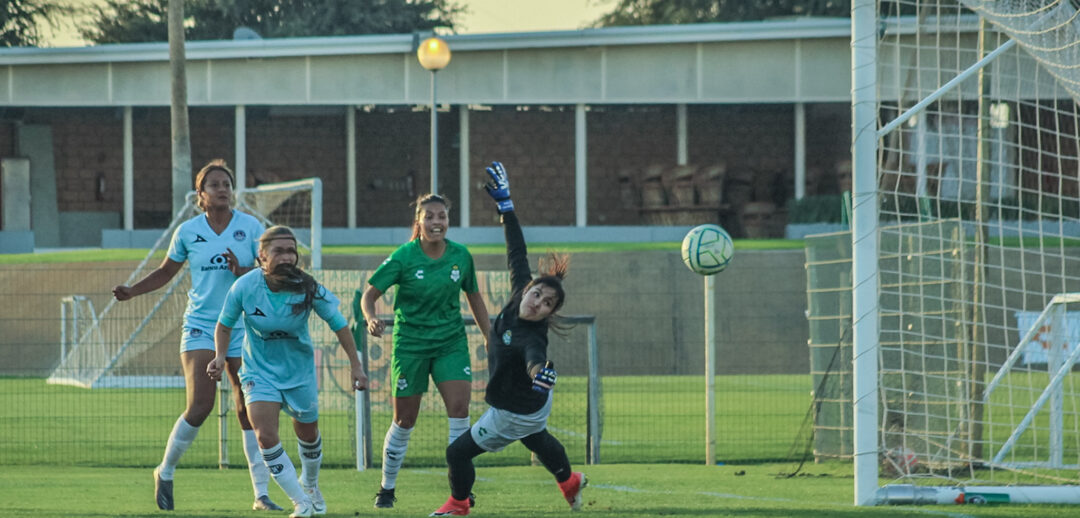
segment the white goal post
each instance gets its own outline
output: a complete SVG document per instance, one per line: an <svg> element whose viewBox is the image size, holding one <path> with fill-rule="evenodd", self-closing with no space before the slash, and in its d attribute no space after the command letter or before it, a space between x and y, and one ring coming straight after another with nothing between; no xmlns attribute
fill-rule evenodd
<svg viewBox="0 0 1080 518"><path fill-rule="evenodd" d="M1064 0L855 0L852 4L852 118L853 134L852 303L855 505L995 502L1080 504L1080 376L1075 371L1080 348L1080 152L1080 17L1075 2ZM894 482L881 487L879 477Z"/></svg>

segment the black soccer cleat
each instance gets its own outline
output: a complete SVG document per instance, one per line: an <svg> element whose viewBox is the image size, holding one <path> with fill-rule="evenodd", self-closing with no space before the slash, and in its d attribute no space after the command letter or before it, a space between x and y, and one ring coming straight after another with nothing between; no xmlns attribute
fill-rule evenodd
<svg viewBox="0 0 1080 518"><path fill-rule="evenodd" d="M476 503L476 497L475 493L470 492L469 497L468 495L469 506L470 508L475 507Z"/></svg>
<svg viewBox="0 0 1080 518"><path fill-rule="evenodd" d="M162 510L174 510L173 487L173 480L162 480L159 474L159 468L155 468L153 473L155 484L155 498L158 508Z"/></svg>
<svg viewBox="0 0 1080 518"><path fill-rule="evenodd" d="M383 509L393 508L396 501L395 492L395 488L387 489L380 487L379 491L376 495L374 506L376 508L385 508Z"/></svg>

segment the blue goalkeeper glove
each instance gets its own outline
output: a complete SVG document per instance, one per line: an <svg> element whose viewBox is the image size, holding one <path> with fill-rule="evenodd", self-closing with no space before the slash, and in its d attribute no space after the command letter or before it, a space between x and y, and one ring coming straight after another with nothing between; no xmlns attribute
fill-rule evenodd
<svg viewBox="0 0 1080 518"><path fill-rule="evenodd" d="M491 177L491 181L485 184L484 187L487 192L495 201L500 214L506 213L514 210L513 202L510 198L509 184L504 166L499 162L495 161L490 167L486 168L486 173Z"/></svg>
<svg viewBox="0 0 1080 518"><path fill-rule="evenodd" d="M532 390L544 394L549 393L555 384L557 377L557 373L553 367L553 362L547 361L544 366L534 377L532 384Z"/></svg>

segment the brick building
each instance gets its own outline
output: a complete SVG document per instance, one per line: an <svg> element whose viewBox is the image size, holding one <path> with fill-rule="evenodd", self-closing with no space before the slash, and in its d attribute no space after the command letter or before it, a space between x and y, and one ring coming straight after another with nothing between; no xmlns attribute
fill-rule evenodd
<svg viewBox="0 0 1080 518"><path fill-rule="evenodd" d="M844 20L807 20L446 37L454 53L452 63L439 74L439 190L456 203L451 222L461 226L496 226L488 206L460 198L475 195L484 165L497 158L511 168L520 213L533 225L558 227L681 225L689 223L672 204L702 205L692 218L720 221L740 233L740 215L749 203L780 208L792 197L841 191L841 164L850 157L848 26ZM188 43L190 129L194 170L212 158L224 157L250 185L319 176L324 184L323 218L325 227L407 227L411 214L407 203L429 188L429 77L412 56L413 37L405 35ZM31 207L37 246L97 245L101 228L162 229L173 214L167 52L165 43L65 49L0 49L0 65L6 65L10 80L0 88L0 158L30 157L34 205L54 192L55 205ZM720 200L651 200L642 194L653 180L669 191L674 181L708 169L719 173ZM132 174L132 191L125 198L125 164ZM462 179L462 164L468 164L470 178ZM355 168L346 159L354 152Z"/></svg>

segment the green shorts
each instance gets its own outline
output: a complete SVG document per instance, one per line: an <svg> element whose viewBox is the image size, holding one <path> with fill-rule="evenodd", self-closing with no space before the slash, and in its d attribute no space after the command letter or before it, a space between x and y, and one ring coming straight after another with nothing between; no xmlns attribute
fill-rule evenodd
<svg viewBox="0 0 1080 518"><path fill-rule="evenodd" d="M392 397L404 397L424 394L428 388L428 377L431 377L436 385L445 381L462 380L471 382L472 378L470 357L467 338L463 336L446 343L429 354L421 355L411 355L408 351L418 347L410 347L413 343L400 339L396 342L391 357ZM430 349L430 344L425 344L426 348Z"/></svg>

